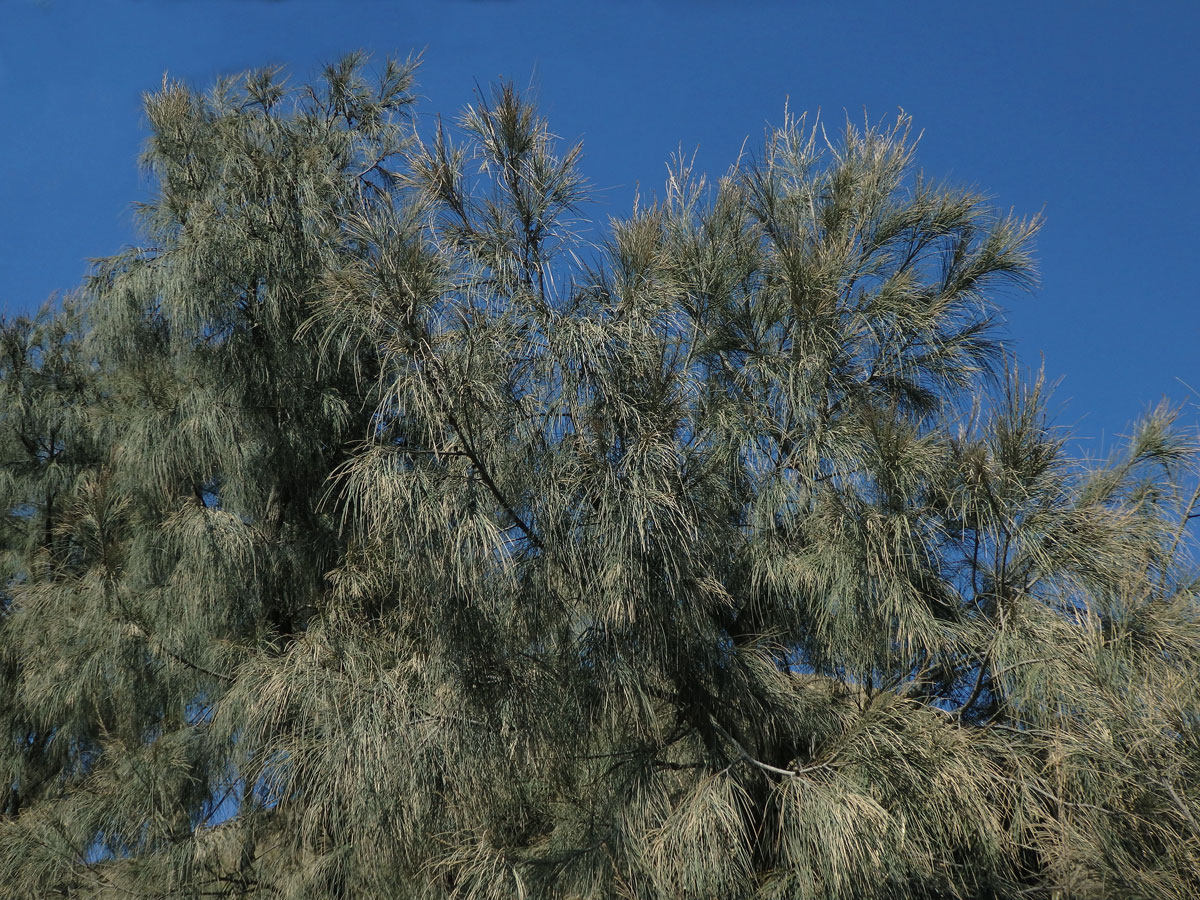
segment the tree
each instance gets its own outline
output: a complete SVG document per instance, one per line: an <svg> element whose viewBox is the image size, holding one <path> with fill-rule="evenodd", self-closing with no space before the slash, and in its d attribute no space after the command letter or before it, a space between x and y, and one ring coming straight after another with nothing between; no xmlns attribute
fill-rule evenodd
<svg viewBox="0 0 1200 900"><path fill-rule="evenodd" d="M837 142L793 117L714 185L677 162L661 201L640 205L591 248L579 236L587 184L529 103L508 86L480 96L448 131L419 132L410 114L413 63L386 63L375 82L352 56L300 91L261 71L201 94L171 82L145 101L152 134L144 157L159 193L140 210L146 244L102 261L75 300L4 326L0 376L4 585L0 669L7 799L0 822L0 879L12 896L137 897L985 898L1192 897L1200 890L1200 609L1193 537L1195 445L1160 408L1138 425L1125 453L1101 465L1073 459L1045 413L1046 389L1006 360L994 326L999 293L1033 280L1029 246L1039 223L998 215L981 196L928 180L916 170L909 123L847 128Z"/></svg>

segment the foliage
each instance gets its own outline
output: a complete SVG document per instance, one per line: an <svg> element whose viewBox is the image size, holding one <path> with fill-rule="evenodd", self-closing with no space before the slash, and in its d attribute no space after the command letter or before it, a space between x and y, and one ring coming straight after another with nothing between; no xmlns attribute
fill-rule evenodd
<svg viewBox="0 0 1200 900"><path fill-rule="evenodd" d="M578 146L563 151L530 104L508 86L479 97L452 130L418 131L410 114L413 64L388 63L374 80L354 56L299 91L264 71L200 94L172 82L145 100L151 132L144 159L158 192L140 211L145 244L99 262L86 288L59 309L4 324L0 364L4 595L0 626L1 766L9 794L0 817L0 881L12 897L777 898L1194 897L1200 890L1200 625L1192 518L1195 448L1161 408L1140 423L1123 454L1103 464L1073 459L1047 418L1045 386L1006 361L996 332L997 297L1034 279L1029 245L1039 223L998 215L980 195L932 182L916 171L908 120L847 130L836 140L790 116L759 152L711 185L677 162L662 198L609 225L602 245L587 246Z"/></svg>

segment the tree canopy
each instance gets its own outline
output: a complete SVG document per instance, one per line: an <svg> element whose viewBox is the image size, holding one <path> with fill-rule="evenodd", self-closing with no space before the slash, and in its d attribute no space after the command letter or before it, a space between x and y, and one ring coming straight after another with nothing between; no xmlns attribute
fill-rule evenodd
<svg viewBox="0 0 1200 900"><path fill-rule="evenodd" d="M154 197L138 209L143 244L97 262L91 279L63 303L0 329L0 718L0 895L19 897L537 898L637 900L1195 897L1200 891L1200 580L1195 564L1196 444L1165 407L1150 413L1112 460L1078 460L1046 412L1047 388L1004 355L998 301L1035 279L1030 245L1040 223L997 213L987 198L922 175L907 118L828 133L793 116L713 182L676 159L662 196L607 224L589 224L580 146L563 146L528 100L508 85L482 92L451 125L416 123L412 61L371 67L353 55L298 90L269 70L222 82L206 94L170 81L145 99Z"/></svg>

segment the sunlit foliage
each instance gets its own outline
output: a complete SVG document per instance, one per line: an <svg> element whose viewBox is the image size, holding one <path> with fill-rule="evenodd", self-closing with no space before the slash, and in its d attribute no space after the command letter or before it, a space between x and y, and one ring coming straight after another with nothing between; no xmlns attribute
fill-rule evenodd
<svg viewBox="0 0 1200 900"><path fill-rule="evenodd" d="M153 198L139 210L144 244L104 260L72 299L0 332L0 498L3 581L0 618L0 894L13 897L546 898L646 900L1193 897L1200 893L1200 611L1195 553L1195 445L1164 408L1150 414L1111 461L1076 460L1046 414L1046 387L1006 358L996 328L999 299L1033 283L1030 243L1039 223L998 214L985 198L922 176L907 118L829 133L790 115L721 179L708 181L677 160L663 194L618 221L590 223L579 147L564 147L524 97L502 85L444 124L413 118L413 63L371 66L352 56L300 90L263 71L201 93L171 81L146 99Z"/></svg>

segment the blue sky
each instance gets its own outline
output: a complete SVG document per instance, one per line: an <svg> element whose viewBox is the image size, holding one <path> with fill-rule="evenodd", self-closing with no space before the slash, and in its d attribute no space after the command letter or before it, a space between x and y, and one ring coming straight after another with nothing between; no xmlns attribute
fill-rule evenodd
<svg viewBox="0 0 1200 900"><path fill-rule="evenodd" d="M31 312L52 292L77 286L91 258L136 241L130 209L152 189L135 162L145 131L139 95L160 85L164 71L200 87L238 69L284 63L299 83L347 51L362 48L378 56L423 51L420 112L451 115L471 99L474 87L503 77L534 86L556 133L585 141L584 170L598 190L591 214L601 219L628 211L636 186L657 191L673 150L697 151L697 166L717 175L785 109L821 111L825 121L892 118L903 107L925 133L918 159L926 172L986 191L999 207L1047 217L1038 245L1043 284L1033 295L1007 297L1009 343L1020 359L1061 380L1055 403L1058 421L1075 429L1083 452L1102 453L1131 420L1164 395L1177 402L1200 402L1200 365L1200 298L1193 269L1200 255L1200 2L946 2L834 3L692 0L412 0L0 0L0 312Z"/></svg>

